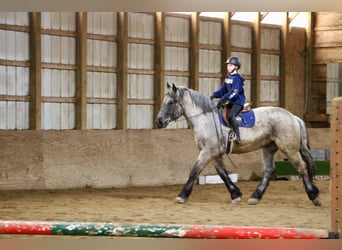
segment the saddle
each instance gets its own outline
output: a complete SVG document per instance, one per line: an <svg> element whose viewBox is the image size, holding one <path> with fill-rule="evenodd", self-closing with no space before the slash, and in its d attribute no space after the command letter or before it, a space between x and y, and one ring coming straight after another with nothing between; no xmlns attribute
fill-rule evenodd
<svg viewBox="0 0 342 250"><path fill-rule="evenodd" d="M238 114L239 126L244 127L250 127L254 126L254 120L255 122L254 114L253 110L251 108L251 104L246 102L243 108L239 114ZM229 121L228 117L231 110L225 106L224 107L221 111L220 116L220 120L222 124L228 127L230 127Z"/></svg>

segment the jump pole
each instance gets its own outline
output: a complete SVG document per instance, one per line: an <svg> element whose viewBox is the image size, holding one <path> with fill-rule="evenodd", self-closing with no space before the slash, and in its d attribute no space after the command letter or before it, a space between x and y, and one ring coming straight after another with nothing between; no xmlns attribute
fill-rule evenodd
<svg viewBox="0 0 342 250"><path fill-rule="evenodd" d="M329 234L328 230L312 229L279 228L263 227L244 227L222 226L192 225L134 224L95 223L89 222L36 222L14 221L0 221L0 234L23 234L46 235L63 235L86 236L111 236L150 237L173 238L212 239L320 239L329 238Z"/></svg>

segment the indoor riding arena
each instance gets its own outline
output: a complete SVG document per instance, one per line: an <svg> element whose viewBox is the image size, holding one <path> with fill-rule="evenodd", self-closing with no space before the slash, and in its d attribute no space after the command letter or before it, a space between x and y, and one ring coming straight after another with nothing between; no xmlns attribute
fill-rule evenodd
<svg viewBox="0 0 342 250"><path fill-rule="evenodd" d="M342 13L335 12L111 12L0 12L0 238L59 238L65 235L76 237L108 236L112 237L215 238L340 238L342 216L341 199L342 145ZM243 77L246 100L253 108L274 106L284 108L304 121L309 138L310 152L316 167L316 174L312 180L319 190L320 204L314 204L308 196L300 174L280 151L275 154L274 163L275 169L262 199L254 206L247 201L263 179L263 150L259 149L243 154L221 154L231 181L240 189L242 196L238 203L232 201L230 194L212 162L197 176L190 197L183 203L176 199L191 174L200 151L196 144L192 127L184 115L161 130L155 122L162 107L168 84L185 87L208 97L221 86L227 72L226 59L232 56L239 58L241 65L239 72ZM241 130L242 146L245 130Z"/></svg>

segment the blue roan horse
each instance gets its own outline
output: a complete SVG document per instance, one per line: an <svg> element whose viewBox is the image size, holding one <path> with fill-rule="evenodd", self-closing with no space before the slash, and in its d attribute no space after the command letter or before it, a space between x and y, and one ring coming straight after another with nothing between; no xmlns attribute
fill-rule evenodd
<svg viewBox="0 0 342 250"><path fill-rule="evenodd" d="M284 154L291 163L295 166L302 178L307 195L314 205L320 206L319 191L312 181L314 173L314 163L309 151L308 138L308 134L304 122L298 117L292 114L288 111L279 107L260 107L254 109L255 117L255 126L247 128L240 127L241 144L234 144L232 151L233 154L240 154L261 149L263 153L264 175L256 189L248 200L248 204L254 205L260 201L269 183L269 180L275 168L274 159L274 154L279 150ZM164 98L163 103L156 120L156 125L160 128L165 128L171 121L175 121L183 115L186 119L193 130L195 141L200 152L187 181L177 198L176 201L183 204L189 198L194 184L201 172L208 164L212 159L217 172L224 182L230 194L233 203L238 203L241 199L242 194L237 186L231 181L229 177L223 161L223 156L225 152L227 136L229 128L221 125L217 109L215 103L206 96L191 89L178 87L167 84L167 92Z"/></svg>

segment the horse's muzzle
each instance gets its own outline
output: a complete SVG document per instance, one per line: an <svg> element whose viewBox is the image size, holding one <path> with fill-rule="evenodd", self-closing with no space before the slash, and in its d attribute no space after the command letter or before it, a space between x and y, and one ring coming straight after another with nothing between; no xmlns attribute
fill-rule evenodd
<svg viewBox="0 0 342 250"><path fill-rule="evenodd" d="M157 117L155 122L157 127L160 128L164 128L168 125L169 121L169 119L165 120L161 117Z"/></svg>

